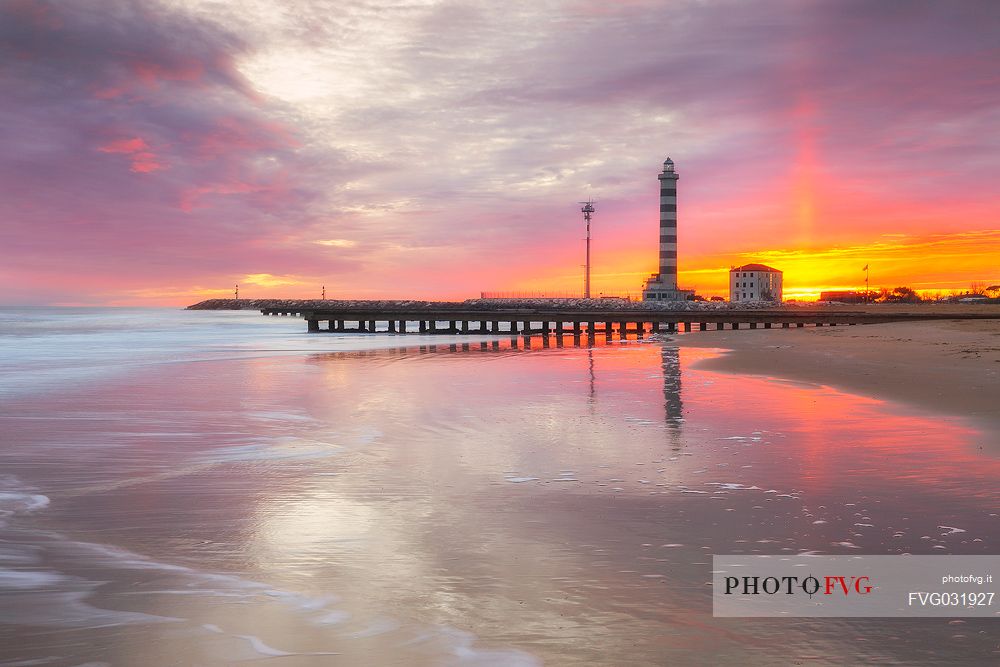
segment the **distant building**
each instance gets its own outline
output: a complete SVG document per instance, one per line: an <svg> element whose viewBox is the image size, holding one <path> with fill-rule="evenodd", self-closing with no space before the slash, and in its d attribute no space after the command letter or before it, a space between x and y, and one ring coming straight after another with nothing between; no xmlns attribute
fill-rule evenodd
<svg viewBox="0 0 1000 667"><path fill-rule="evenodd" d="M782 271L760 264L748 264L730 269L730 302L765 301L782 302Z"/></svg>
<svg viewBox="0 0 1000 667"><path fill-rule="evenodd" d="M842 303L848 303L852 304L865 302L865 295L863 292L851 291L821 291L819 301Z"/></svg>

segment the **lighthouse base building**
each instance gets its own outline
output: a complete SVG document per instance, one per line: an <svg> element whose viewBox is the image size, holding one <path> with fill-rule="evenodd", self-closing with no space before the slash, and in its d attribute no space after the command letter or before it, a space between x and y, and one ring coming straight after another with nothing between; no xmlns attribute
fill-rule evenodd
<svg viewBox="0 0 1000 667"><path fill-rule="evenodd" d="M677 277L677 181L679 177L675 170L673 161L668 156L663 165L663 172L659 174L660 188L659 262L659 273L653 274L643 285L643 300L664 301L683 301L692 298L694 294L693 290L678 289Z"/></svg>
<svg viewBox="0 0 1000 667"><path fill-rule="evenodd" d="M652 274L643 286L642 297L644 301L652 300L673 301L684 301L691 300L694 295L694 290L679 289L675 287L671 287L671 283L662 281L660 274Z"/></svg>
<svg viewBox="0 0 1000 667"><path fill-rule="evenodd" d="M659 274L652 274L643 286L642 297L644 301L652 300L673 301L684 301L693 300L694 290L679 289L675 287L676 283L664 282Z"/></svg>

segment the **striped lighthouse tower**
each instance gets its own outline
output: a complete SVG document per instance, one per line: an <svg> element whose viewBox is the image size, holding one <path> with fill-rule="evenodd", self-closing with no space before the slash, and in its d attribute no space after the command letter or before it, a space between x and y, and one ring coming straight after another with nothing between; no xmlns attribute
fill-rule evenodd
<svg viewBox="0 0 1000 667"><path fill-rule="evenodd" d="M663 164L663 170L658 177L660 184L659 264L659 280L665 289L677 290L677 181L679 176L675 171L674 162L668 157Z"/></svg>
<svg viewBox="0 0 1000 667"><path fill-rule="evenodd" d="M668 157L663 164L663 170L658 176L660 186L659 194L659 273L650 277L643 289L643 300L684 300L694 293L689 290L679 290L677 279L677 183L678 177L673 160Z"/></svg>

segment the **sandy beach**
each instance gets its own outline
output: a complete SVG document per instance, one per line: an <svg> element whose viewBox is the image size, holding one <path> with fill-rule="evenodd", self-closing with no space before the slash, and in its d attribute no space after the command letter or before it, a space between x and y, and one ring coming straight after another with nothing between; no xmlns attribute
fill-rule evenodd
<svg viewBox="0 0 1000 667"><path fill-rule="evenodd" d="M727 354L700 362L699 367L716 371L786 378L833 387L868 397L905 403L922 409L969 418L995 429L1000 426L997 398L1000 393L1000 319L994 320L893 323L846 327L709 332L684 338L683 345L728 348Z"/></svg>
<svg viewBox="0 0 1000 667"><path fill-rule="evenodd" d="M281 660L281 665L698 665L990 664L999 649L995 619L966 619L957 627L945 619L737 619L712 616L712 555L990 554L998 551L997 485L1000 463L986 445L994 430L970 422L989 418L988 394L996 394L996 322L697 332L639 340L598 339L595 346L519 341L438 336L305 335L298 322L245 312L143 312L144 330L121 327L140 313L55 310L14 315L0 423L8 443L0 458L0 662L7 664L232 664Z"/></svg>

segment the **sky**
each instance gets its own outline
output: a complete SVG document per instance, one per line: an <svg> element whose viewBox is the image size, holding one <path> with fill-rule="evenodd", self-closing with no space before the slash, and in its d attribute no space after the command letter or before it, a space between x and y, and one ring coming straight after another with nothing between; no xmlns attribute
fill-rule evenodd
<svg viewBox="0 0 1000 667"><path fill-rule="evenodd" d="M583 288L584 230L578 202L594 197L593 292L638 295L644 279L658 267L658 173L666 156L677 164L680 284L707 296L726 293L729 266L761 261L784 271L785 297L810 299L824 289L862 288L867 263L873 288L906 285L922 290L966 290L972 282L1000 283L1000 1L736 0L330 1L308 0L0 0L0 303L81 305L180 305L230 295L238 282L241 297L319 298L323 285L329 298L471 298L485 291L578 294Z"/></svg>

